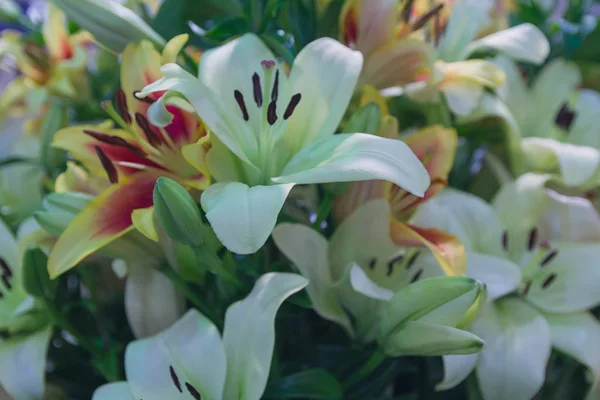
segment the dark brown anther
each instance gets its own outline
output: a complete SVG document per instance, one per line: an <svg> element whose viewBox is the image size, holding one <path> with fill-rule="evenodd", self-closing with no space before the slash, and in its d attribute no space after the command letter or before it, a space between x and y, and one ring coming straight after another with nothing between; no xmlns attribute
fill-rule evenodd
<svg viewBox="0 0 600 400"><path fill-rule="evenodd" d="M508 236L508 232L506 231L504 231L502 235L502 245L504 250L507 251L508 249L509 241Z"/></svg>
<svg viewBox="0 0 600 400"><path fill-rule="evenodd" d="M99 146L95 146L95 150L98 157L103 167L107 174L109 181L114 184L118 183L118 173L114 165L111 160L110 160Z"/></svg>
<svg viewBox="0 0 600 400"><path fill-rule="evenodd" d="M543 267L550 263L557 255L558 254L558 250L554 250L548 254L540 263L540 266Z"/></svg>
<svg viewBox="0 0 600 400"><path fill-rule="evenodd" d="M404 23L408 23L410 20L412 13L413 6L414 0L407 0L406 3L403 8L401 14L401 19Z"/></svg>
<svg viewBox="0 0 600 400"><path fill-rule="evenodd" d="M254 100L258 107L262 107L263 101L261 84L259 75L255 72L252 77L253 85Z"/></svg>
<svg viewBox="0 0 600 400"><path fill-rule="evenodd" d="M234 97L239 107L242 112L244 120L247 121L249 120L249 116L244 99L243 95L242 94L239 90L235 90L234 93Z"/></svg>
<svg viewBox="0 0 600 400"><path fill-rule="evenodd" d="M542 289L545 289L549 287L556 279L557 275L555 273L551 273L542 284Z"/></svg>
<svg viewBox="0 0 600 400"><path fill-rule="evenodd" d="M415 252L412 256L408 261L406 265L406 269L408 270L411 269L420 253L421 252Z"/></svg>
<svg viewBox="0 0 600 400"><path fill-rule="evenodd" d="M272 89L271 98L272 101L277 101L278 97L279 79L279 68L276 72L275 77L274 84Z"/></svg>
<svg viewBox="0 0 600 400"><path fill-rule="evenodd" d="M274 125L277 120L276 103L275 101L271 101L269 104L267 112L267 120L270 125Z"/></svg>
<svg viewBox="0 0 600 400"><path fill-rule="evenodd" d="M141 92L139 91L134 91L133 94L134 98L135 98L140 101L151 105L155 103L157 101L148 96L142 97L138 97L137 95Z"/></svg>
<svg viewBox="0 0 600 400"><path fill-rule="evenodd" d="M136 123L137 123L144 133L147 140L153 147L157 148L162 145L162 141L158 133L156 133L146 117L140 113L136 113L135 116Z"/></svg>
<svg viewBox="0 0 600 400"><path fill-rule="evenodd" d="M170 375L173 382L176 387L180 393L184 393L183 392L179 379L174 370L172 366L170 366L169 369Z"/></svg>
<svg viewBox="0 0 600 400"><path fill-rule="evenodd" d="M415 21L412 25L412 31L416 31L420 29L433 17L441 11L441 10L444 6L444 4L438 4L438 5L434 7Z"/></svg>
<svg viewBox="0 0 600 400"><path fill-rule="evenodd" d="M576 112L573 110L565 103L561 108L555 118L555 123L558 127L568 131L571 127L576 117Z"/></svg>
<svg viewBox="0 0 600 400"><path fill-rule="evenodd" d="M90 130L84 130L83 132L88 135L103 143L126 148L130 151L140 156L145 157L146 153L139 148L131 144L124 139L120 137L112 135L108 135L103 133Z"/></svg>
<svg viewBox="0 0 600 400"><path fill-rule="evenodd" d="M291 97L290 101L284 113L284 120L286 120L291 116L301 100L302 96L299 92Z"/></svg>
<svg viewBox="0 0 600 400"><path fill-rule="evenodd" d="M6 262L3 258L0 258L0 268L2 271L2 275L6 275L7 276L12 277L13 274L12 271Z"/></svg>
<svg viewBox="0 0 600 400"><path fill-rule="evenodd" d="M537 228L535 227L531 229L529 233L528 246L528 250L531 251L535 248L537 242L538 232Z"/></svg>
<svg viewBox="0 0 600 400"><path fill-rule="evenodd" d="M368 265L369 269L373 270L375 268L377 261L377 259L376 258L372 258L371 260L370 258Z"/></svg>
<svg viewBox="0 0 600 400"><path fill-rule="evenodd" d="M420 269L413 277L410 282L411 283L413 283L417 281L421 276L423 272L423 269Z"/></svg>
<svg viewBox="0 0 600 400"><path fill-rule="evenodd" d="M200 394L196 388L190 384L186 382L185 385L188 391L192 397L194 397L195 400L202 400L202 398Z"/></svg>
<svg viewBox="0 0 600 400"><path fill-rule="evenodd" d="M404 254L399 254L401 255L396 256L389 261L387 265L388 266L388 270L387 275L390 276L393 272L394 267L397 263L402 261L404 258Z"/></svg>
<svg viewBox="0 0 600 400"><path fill-rule="evenodd" d="M116 107L121 117L127 125L130 125L132 121L128 108L127 103L126 96L124 92L121 88L118 88L116 92Z"/></svg>
<svg viewBox="0 0 600 400"><path fill-rule="evenodd" d="M2 280L6 289L8 290L12 290L12 286L9 279L10 279L10 277L6 275L3 275L2 278Z"/></svg>
<svg viewBox="0 0 600 400"><path fill-rule="evenodd" d="M525 285L524 290L523 288L522 296L526 296L528 293L531 286L531 281L528 281Z"/></svg>

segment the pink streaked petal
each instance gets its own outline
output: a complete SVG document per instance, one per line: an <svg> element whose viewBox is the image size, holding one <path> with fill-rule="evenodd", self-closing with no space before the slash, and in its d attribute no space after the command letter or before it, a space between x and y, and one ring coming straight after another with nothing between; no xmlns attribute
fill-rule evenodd
<svg viewBox="0 0 600 400"><path fill-rule="evenodd" d="M466 268L466 255L464 247L460 241L454 236L434 228L423 228L403 223L391 218L390 225L391 238L397 245L405 247L425 247L431 250L441 267L447 275L464 275Z"/></svg>
<svg viewBox="0 0 600 400"><path fill-rule="evenodd" d="M78 214L58 240L51 253L48 263L49 274L54 278L67 271L89 255L123 235L132 229L132 222L131 215L134 210L153 206L153 191L157 177L153 175L140 175L121 184L111 186L105 191L95 198Z"/></svg>

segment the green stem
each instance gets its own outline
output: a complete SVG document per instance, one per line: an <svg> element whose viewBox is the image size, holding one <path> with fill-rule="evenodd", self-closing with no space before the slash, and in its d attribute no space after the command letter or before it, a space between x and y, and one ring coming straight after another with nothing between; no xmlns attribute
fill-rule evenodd
<svg viewBox="0 0 600 400"><path fill-rule="evenodd" d="M56 306L53 302L46 298L43 298L44 302L49 315L54 325L67 332L75 338L78 344L88 352L95 358L103 358L107 355L95 346L95 344L91 340L81 333L77 329ZM104 378L109 382L114 382L120 380L119 372L110 373L106 370L96 367L96 370L101 373Z"/></svg>
<svg viewBox="0 0 600 400"><path fill-rule="evenodd" d="M221 327L220 320L214 312L213 309L206 305L203 300L198 294L195 289L190 286L172 267L166 265L160 270L173 284L179 291L183 293L188 300L209 319L218 326Z"/></svg>
<svg viewBox="0 0 600 400"><path fill-rule="evenodd" d="M439 101L427 107L427 121L429 125L439 124L443 126L448 128L452 127L452 120L449 108L445 99L440 95Z"/></svg>
<svg viewBox="0 0 600 400"><path fill-rule="evenodd" d="M190 72L195 76L199 75L198 74L198 66L195 61L191 58L191 56L184 51L183 50L180 54L182 55L187 66L190 70Z"/></svg>
<svg viewBox="0 0 600 400"><path fill-rule="evenodd" d="M325 196L320 205L318 210L317 217L315 221L311 226L318 231L322 223L326 220L330 213L333 207L335 199L335 196L328 192L326 192Z"/></svg>
<svg viewBox="0 0 600 400"><path fill-rule="evenodd" d="M346 390L350 388L360 382L378 368L381 364L387 357L382 349L378 348L372 355L366 364L365 364L342 384L343 389Z"/></svg>

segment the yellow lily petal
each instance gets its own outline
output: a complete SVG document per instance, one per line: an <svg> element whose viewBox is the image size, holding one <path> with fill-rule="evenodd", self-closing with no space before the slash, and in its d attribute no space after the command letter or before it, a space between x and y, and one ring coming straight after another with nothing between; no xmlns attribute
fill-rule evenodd
<svg viewBox="0 0 600 400"><path fill-rule="evenodd" d="M132 218L132 212L137 209L147 208L153 205L153 191L156 180L155 176L138 174L132 179L122 184L113 185L93 200L78 214L58 240L51 253L48 262L48 268L51 278L55 278L72 268L87 256L110 243L133 229Z"/></svg>
<svg viewBox="0 0 600 400"><path fill-rule="evenodd" d="M49 1L47 9L47 18L46 18L42 28L42 34L47 48L51 57L57 60L64 60L69 59L74 55L74 50L69 40L65 16L61 10L50 2Z"/></svg>
<svg viewBox="0 0 600 400"><path fill-rule="evenodd" d="M161 60L162 64L164 64L176 62L177 57L180 52L186 44L189 38L189 34L181 34L171 39L165 46L162 53Z"/></svg>
<svg viewBox="0 0 600 400"><path fill-rule="evenodd" d="M387 103L385 99L376 88L370 85L364 85L362 96L360 102L361 107L371 102L376 104L380 107L380 111L382 116L387 116L389 113L389 109Z"/></svg>
<svg viewBox="0 0 600 400"><path fill-rule="evenodd" d="M132 222L134 227L145 236L149 239L155 241L153 242L158 242L159 239L155 224L155 218L154 207L147 207L149 208L138 209L134 210L132 214Z"/></svg>

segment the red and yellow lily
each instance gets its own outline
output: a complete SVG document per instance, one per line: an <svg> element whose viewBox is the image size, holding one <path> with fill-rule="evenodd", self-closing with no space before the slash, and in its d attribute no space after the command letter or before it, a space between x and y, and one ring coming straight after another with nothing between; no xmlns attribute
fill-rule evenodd
<svg viewBox="0 0 600 400"><path fill-rule="evenodd" d="M431 250L445 272L449 275L461 275L465 273L466 261L464 247L456 237L434 228L424 228L410 224L410 219L419 205L427 201L439 193L447 184L447 178L452 166L457 144L457 133L452 129L447 129L440 125L432 125L402 138L424 165L430 175L432 183L421 199L388 182L376 180L353 183L349 189L336 200L333 211L335 220L338 224L361 205L375 199L387 199L390 205L390 228L392 239L398 245L408 247L425 247ZM378 136L399 139L397 119L384 114Z"/></svg>
<svg viewBox="0 0 600 400"><path fill-rule="evenodd" d="M13 56L21 75L13 80L3 91L0 97L0 118L7 116L21 115L25 113L38 114L50 96L54 96L71 99L81 99L87 97L87 86L85 70L87 63L87 53L84 46L91 41L91 36L85 32L80 32L70 36L64 14L56 7L49 2L47 8L48 15L42 28L43 46L31 40L27 40L18 32L8 30L3 32L0 38L0 58L5 55Z"/></svg>
<svg viewBox="0 0 600 400"><path fill-rule="evenodd" d="M148 121L147 112L151 103L159 99L164 93L156 93L140 101L133 94L145 86L161 78L160 67L164 62L173 62L188 38L184 35L172 40L165 48L162 55L148 42L128 46L123 53L121 72L122 89L116 93L116 110L110 102L105 106L119 127L115 127L112 120L96 125L69 127L61 130L55 135L53 146L67 151L86 168L89 174L89 184L85 186L85 172L73 165L57 181L61 190L74 186L89 191L99 190L98 196L77 216L58 240L51 253L48 266L51 277L55 277L71 268L88 255L134 229L134 220L145 220L134 216L137 209L140 217L153 209L153 190L158 177L165 176L177 181L191 191L204 189L208 186L210 178L205 163L205 155L208 147L206 132L202 123L185 102L176 98L168 99L168 109L174 116L173 122L164 128L158 128Z"/></svg>

